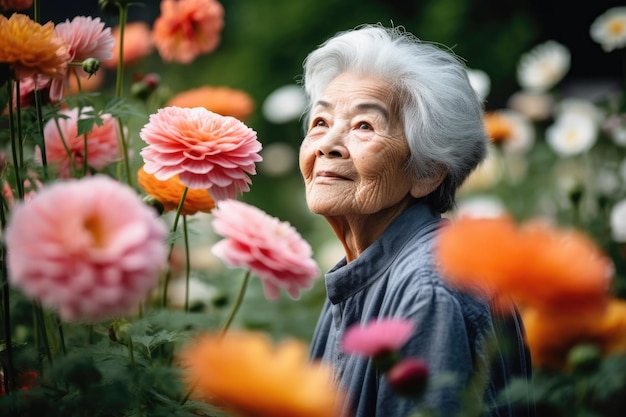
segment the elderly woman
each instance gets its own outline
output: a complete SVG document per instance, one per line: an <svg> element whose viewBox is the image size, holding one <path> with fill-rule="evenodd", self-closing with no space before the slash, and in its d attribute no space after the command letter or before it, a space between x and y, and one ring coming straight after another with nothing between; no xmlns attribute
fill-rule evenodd
<svg viewBox="0 0 626 417"><path fill-rule="evenodd" d="M486 302L448 288L439 275L433 257L433 245L437 230L443 223L441 214L453 208L456 190L485 156L487 140L483 125L483 107L469 82L465 67L452 53L421 41L399 28L388 29L379 25L365 25L354 30L339 33L310 54L305 60L303 83L310 102L307 118L307 133L301 145L299 160L306 187L306 200L311 211L324 216L343 245L345 257L326 274L327 298L312 340L311 356L333 364L339 383L349 392L349 401L345 405L345 416L403 417L418 409L433 409L439 417L452 415L465 405L460 396L479 367L489 369L484 391L474 392L472 407L483 400L490 416L533 415L532 402L512 405L497 396L513 376L530 377L531 365L523 340L523 327L515 313L507 320L493 317ZM412 320L417 331L403 348L403 355L424 358L432 376L454 374L453 384L431 384L421 401L397 396L369 359L343 353L339 344L348 327L375 319L392 317ZM487 353L487 340L494 340L497 327L509 332L510 348Z"/></svg>

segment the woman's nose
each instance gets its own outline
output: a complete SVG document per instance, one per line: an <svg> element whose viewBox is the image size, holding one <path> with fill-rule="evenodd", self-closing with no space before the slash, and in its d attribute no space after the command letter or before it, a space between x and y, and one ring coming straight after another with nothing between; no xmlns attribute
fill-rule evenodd
<svg viewBox="0 0 626 417"><path fill-rule="evenodd" d="M334 158L344 158L348 157L349 153L347 148L345 147L343 139L343 135L339 132L330 130L322 139L321 137L319 141L315 152L317 157L322 157L322 156Z"/></svg>

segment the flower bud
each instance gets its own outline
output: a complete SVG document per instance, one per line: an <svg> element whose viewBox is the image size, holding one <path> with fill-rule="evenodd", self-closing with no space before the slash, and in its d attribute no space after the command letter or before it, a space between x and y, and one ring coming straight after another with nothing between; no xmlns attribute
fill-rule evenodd
<svg viewBox="0 0 626 417"><path fill-rule="evenodd" d="M159 216L163 214L165 209L163 204L154 197L150 195L146 195L143 199L143 202L148 205L155 209L155 210Z"/></svg>
<svg viewBox="0 0 626 417"><path fill-rule="evenodd" d="M598 345L586 343L588 344L580 344L573 347L568 353L567 358L567 362L574 370L591 371L596 368L602 357L600 349Z"/></svg>
<svg viewBox="0 0 626 417"><path fill-rule="evenodd" d="M83 61L82 65L82 69L86 72L91 75L95 74L99 69L100 67L100 61L94 58L88 58Z"/></svg>
<svg viewBox="0 0 626 417"><path fill-rule="evenodd" d="M128 339L128 333L132 325L127 321L122 319L120 320L116 320L112 322L108 330L108 336L112 341L122 343L120 344L125 344Z"/></svg>
<svg viewBox="0 0 626 417"><path fill-rule="evenodd" d="M400 361L389 370L386 375L389 384L395 392L402 396L414 398L419 398L423 393L427 385L429 373L428 368L425 362L418 358L407 358Z"/></svg>
<svg viewBox="0 0 626 417"><path fill-rule="evenodd" d="M98 4L101 10L102 10L106 13L113 15L118 15L119 13L120 7L128 7L132 0L98 0ZM138 1L134 0L135 4Z"/></svg>

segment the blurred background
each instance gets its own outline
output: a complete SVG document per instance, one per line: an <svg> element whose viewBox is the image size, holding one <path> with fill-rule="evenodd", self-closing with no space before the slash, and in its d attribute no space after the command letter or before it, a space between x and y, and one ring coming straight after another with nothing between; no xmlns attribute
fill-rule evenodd
<svg viewBox="0 0 626 417"><path fill-rule="evenodd" d="M490 90L486 100L486 110L495 110L506 106L508 98L519 89L516 77L516 68L521 55L542 42L553 39L572 51L571 67L558 92L564 96L579 96L592 99L596 95L621 88L623 70L620 51L606 52L590 38L589 29L595 18L607 10L625 2L605 0L586 1L574 4L557 0L337 0L221 0L225 13L225 23L220 44L214 52L199 57L191 64L164 63L156 52L126 70L125 80L127 85L136 74L157 73L165 95L203 86L222 86L245 91L254 101L255 109L245 123L256 131L263 146L264 162L260 163L250 191L242 199L291 224L311 243L322 270L331 266L343 255L324 220L310 214L305 203L302 183L297 165L297 152L303 133L301 122L296 116L284 121L268 118L263 111L264 102L276 89L296 84L301 74L303 60L309 52L333 34L366 23L402 26L420 38L448 46L467 61L468 67L486 72L490 80ZM239 318L240 325L267 330L278 336L287 335L308 339L313 331L314 322L324 297L323 280L319 279L314 288L295 301L285 296L275 303L268 303L263 297L259 281L252 283ZM118 25L117 17L102 14L96 0L79 1L42 1L41 20L59 22L77 15L99 16L111 27ZM151 24L159 14L159 0L143 0L130 8L129 22L141 20ZM204 228L206 220L197 219L195 232L200 241L211 233ZM233 295L240 281L238 276L232 286L218 289L227 299ZM106 86L113 88L115 73L107 73ZM200 255L210 265L210 253L206 251ZM243 271L229 271L234 275L243 275ZM137 120L139 127L147 120Z"/></svg>

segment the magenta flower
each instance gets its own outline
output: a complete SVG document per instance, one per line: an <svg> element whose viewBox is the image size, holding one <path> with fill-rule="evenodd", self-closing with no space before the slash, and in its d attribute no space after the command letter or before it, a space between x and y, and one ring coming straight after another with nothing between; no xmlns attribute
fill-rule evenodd
<svg viewBox="0 0 626 417"><path fill-rule="evenodd" d="M401 395L412 398L418 398L423 394L428 382L429 376L429 370L425 361L419 358L405 358L396 363L386 374L387 381L394 391Z"/></svg>
<svg viewBox="0 0 626 417"><path fill-rule="evenodd" d="M104 22L101 22L100 18L94 18L82 16L76 16L71 21L67 18L65 22L56 25L55 30L58 36L66 42L69 46L70 62L81 62L88 58L94 58L101 62L107 61L113 57L113 50L115 46L115 40L111 32L111 28L105 26ZM54 78L52 82L50 90L50 97L52 101L59 101L63 96L64 84L67 80L63 78ZM79 67L70 67L82 77L88 77L89 75ZM73 77L73 71L67 74Z"/></svg>
<svg viewBox="0 0 626 417"><path fill-rule="evenodd" d="M140 131L141 138L148 144L141 152L144 162L144 170L161 181L165 181L176 175L189 189L208 189L214 200L234 199L241 192L249 191L250 179L247 174L256 174L255 163L262 160L260 155L261 145L257 140L256 132L237 119L229 116L223 116L212 112L203 107L185 108L172 106L160 109L157 113L151 115L149 121Z"/></svg>
<svg viewBox="0 0 626 417"><path fill-rule="evenodd" d="M319 269L312 257L312 248L291 225L267 214L258 208L236 200L225 200L218 203L217 209L213 211L214 219L212 223L215 232L226 238L212 246L212 252L230 266L247 268L262 281L266 298L270 300L278 299L280 288L285 289L293 299L299 298L299 290L312 287L312 280L319 276Z"/></svg>
<svg viewBox="0 0 626 417"><path fill-rule="evenodd" d="M7 248L8 283L19 289L29 298L40 301L43 306L56 310L63 320L93 322L128 313L136 305L156 286L167 257L167 227L130 187L103 175L98 175L76 180L59 181L38 191L29 202L22 201L13 206L4 237Z"/></svg>
<svg viewBox="0 0 626 417"><path fill-rule="evenodd" d="M352 326L346 331L341 342L342 350L347 353L371 357L386 355L397 351L409 340L415 329L413 323L407 320L396 318L382 318L371 321L363 326L359 323Z"/></svg>
<svg viewBox="0 0 626 417"><path fill-rule="evenodd" d="M50 165L57 167L59 177L64 178L72 177L72 169L82 169L86 153L88 166L96 170L101 170L119 159L119 133L116 121L110 114L101 115L102 123L99 127L96 123L91 131L87 133L87 149L85 153L85 137L78 134L77 126L78 120L86 118L88 113L94 112L91 107L79 108L58 111L62 118L49 120L44 127L44 136L47 160ZM41 164L41 151L37 147L34 160Z"/></svg>

